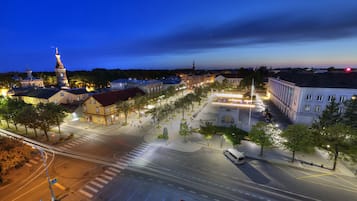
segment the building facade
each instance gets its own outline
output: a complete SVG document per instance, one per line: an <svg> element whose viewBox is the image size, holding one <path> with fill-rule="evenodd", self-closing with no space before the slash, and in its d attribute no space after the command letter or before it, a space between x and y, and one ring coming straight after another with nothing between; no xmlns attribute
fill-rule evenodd
<svg viewBox="0 0 357 201"><path fill-rule="evenodd" d="M20 80L21 87L44 87L44 83L42 79L41 78L37 78L32 75L32 70L29 69L25 72L27 73L27 77L23 79Z"/></svg>
<svg viewBox="0 0 357 201"><path fill-rule="evenodd" d="M323 73L325 74L314 74L310 73L306 74L282 76L277 78L269 78L268 85L268 95L270 96L270 100L278 107L280 111L290 119L294 123L298 123L310 125L319 118L322 112L331 101L334 98L336 102L340 103L340 112L344 113L344 107L343 102L350 99L357 94L357 75L338 73L340 74Z"/></svg>
<svg viewBox="0 0 357 201"><path fill-rule="evenodd" d="M131 88L135 88L135 87L139 88L143 91L150 96L150 95L157 94L161 93L163 89L163 82L158 80L140 80L134 79L128 78L130 79L119 79L115 80L110 83L112 89L117 90L121 90Z"/></svg>
<svg viewBox="0 0 357 201"><path fill-rule="evenodd" d="M86 99L82 105L84 118L82 119L86 121L104 125L108 125L116 123L123 121L123 117L120 117L117 108L116 103L123 101L127 101L132 102L134 97L138 95L142 95L145 93L141 89L137 88L130 88L122 90L105 92L104 93L96 94Z"/></svg>
<svg viewBox="0 0 357 201"><path fill-rule="evenodd" d="M218 75L215 77L215 81L220 82L218 83L223 83L224 80L227 80L228 84L235 88L239 86L241 81L242 81L244 77L240 76L236 74L220 74L222 75Z"/></svg>

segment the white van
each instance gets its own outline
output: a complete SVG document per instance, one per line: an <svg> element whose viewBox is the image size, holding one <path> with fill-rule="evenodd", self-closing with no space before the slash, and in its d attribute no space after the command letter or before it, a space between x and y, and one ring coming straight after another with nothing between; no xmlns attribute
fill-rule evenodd
<svg viewBox="0 0 357 201"><path fill-rule="evenodd" d="M230 159L233 163L238 164L243 164L245 161L245 157L243 153L238 151L238 150L231 148L227 150L226 150L223 152L226 157Z"/></svg>

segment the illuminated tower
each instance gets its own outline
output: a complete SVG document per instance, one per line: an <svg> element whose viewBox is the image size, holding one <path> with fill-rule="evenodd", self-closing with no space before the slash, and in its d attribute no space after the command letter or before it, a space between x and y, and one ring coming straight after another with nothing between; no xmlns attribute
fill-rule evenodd
<svg viewBox="0 0 357 201"><path fill-rule="evenodd" d="M66 70L60 58L60 55L58 51L58 48L56 48L56 65L55 70L57 81L58 86L61 88L69 88L69 85L66 73Z"/></svg>

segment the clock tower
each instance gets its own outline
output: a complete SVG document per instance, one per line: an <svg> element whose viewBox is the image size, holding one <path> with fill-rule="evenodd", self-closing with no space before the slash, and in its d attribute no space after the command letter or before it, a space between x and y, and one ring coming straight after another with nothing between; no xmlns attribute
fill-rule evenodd
<svg viewBox="0 0 357 201"><path fill-rule="evenodd" d="M55 57L56 55L56 65L55 70L57 81L57 85L61 88L68 89L69 87L68 78L67 80L66 70L60 58L60 55L58 51L58 48L56 48L56 52Z"/></svg>

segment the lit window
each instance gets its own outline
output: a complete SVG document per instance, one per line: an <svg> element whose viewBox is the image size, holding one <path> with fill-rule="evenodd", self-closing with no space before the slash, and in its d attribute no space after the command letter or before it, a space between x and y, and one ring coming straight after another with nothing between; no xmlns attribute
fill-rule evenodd
<svg viewBox="0 0 357 201"><path fill-rule="evenodd" d="M315 106L315 112L319 113L321 111L321 107L319 106Z"/></svg>
<svg viewBox="0 0 357 201"><path fill-rule="evenodd" d="M323 101L323 96L319 95L316 97L317 102L318 101Z"/></svg>
<svg viewBox="0 0 357 201"><path fill-rule="evenodd" d="M335 96L331 96L333 95L329 96L328 97L328 102L331 102L333 98L334 100L335 98Z"/></svg>
<svg viewBox="0 0 357 201"><path fill-rule="evenodd" d="M339 113L343 113L344 112L344 108L340 107L338 111Z"/></svg>
<svg viewBox="0 0 357 201"><path fill-rule="evenodd" d="M97 106L96 108L96 112L98 115L99 111L99 108Z"/></svg>
<svg viewBox="0 0 357 201"><path fill-rule="evenodd" d="M87 107L85 106L83 106L84 113L85 112L87 111Z"/></svg>
<svg viewBox="0 0 357 201"><path fill-rule="evenodd" d="M310 111L310 105L305 105L304 110L306 111Z"/></svg>
<svg viewBox="0 0 357 201"><path fill-rule="evenodd" d="M307 94L306 99L307 100L312 100L312 95L311 94Z"/></svg>

